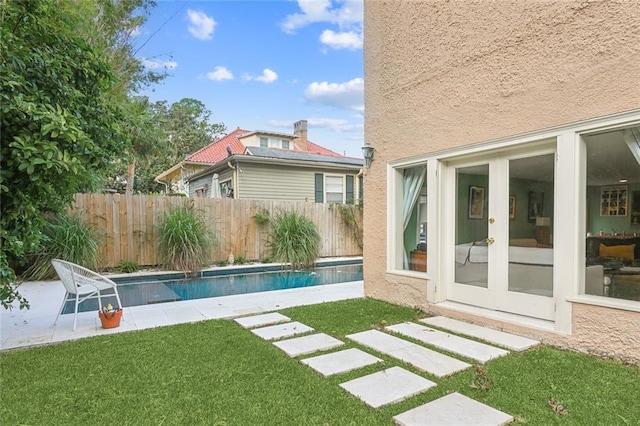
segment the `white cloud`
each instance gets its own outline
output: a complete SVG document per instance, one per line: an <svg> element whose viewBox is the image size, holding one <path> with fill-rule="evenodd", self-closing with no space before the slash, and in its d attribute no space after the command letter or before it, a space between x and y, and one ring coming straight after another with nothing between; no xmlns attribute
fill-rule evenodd
<svg viewBox="0 0 640 426"><path fill-rule="evenodd" d="M207 78L214 81L220 81L229 80L233 79L233 75L226 67L222 66L218 66L214 68L214 71L208 72L206 75Z"/></svg>
<svg viewBox="0 0 640 426"><path fill-rule="evenodd" d="M178 62L170 60L162 61L156 61L143 58L141 61L144 67L148 69L174 69L178 67Z"/></svg>
<svg viewBox="0 0 640 426"><path fill-rule="evenodd" d="M258 76L253 76L246 73L243 75L243 79L247 81L251 81L253 80L263 82L268 84L277 81L278 77L277 73L270 69L265 68L262 75Z"/></svg>
<svg viewBox="0 0 640 426"><path fill-rule="evenodd" d="M255 78L255 80L260 81L266 83L271 83L277 80L278 78L278 74L273 71L267 68L263 70L263 74L262 75Z"/></svg>
<svg viewBox="0 0 640 426"><path fill-rule="evenodd" d="M361 26L363 18L363 4L362 0L343 0L335 1L336 7L332 8L334 1L330 0L297 0L302 13L289 14L280 25L283 31L287 33L293 33L298 29L310 24L320 22L327 22L339 25L341 28L355 25Z"/></svg>
<svg viewBox="0 0 640 426"><path fill-rule="evenodd" d="M213 18L205 14L204 12L196 11L189 9L187 11L188 17L190 24L188 28L189 33L193 35L196 38L202 40L208 40L212 39L212 34L216 25L216 23Z"/></svg>
<svg viewBox="0 0 640 426"><path fill-rule="evenodd" d="M363 123L353 123L345 119L315 117L309 117L311 118L306 118L309 129L314 128L320 129L321 128L339 132L361 131L363 128ZM286 120L267 120L267 124L270 126L283 129L293 129L293 122Z"/></svg>
<svg viewBox="0 0 640 426"><path fill-rule="evenodd" d="M133 28L130 34L131 37L136 37L140 36L142 32L140 26L135 26L137 27Z"/></svg>
<svg viewBox="0 0 640 426"><path fill-rule="evenodd" d="M357 33L353 31L345 32L335 32L331 30L324 30L320 37L320 41L324 44L335 49L347 49L351 50L362 49L363 43L363 36L361 32Z"/></svg>
<svg viewBox="0 0 640 426"><path fill-rule="evenodd" d="M328 105L343 109L349 109L359 111L364 111L364 80L361 78L356 78L347 82L343 83L315 82L311 83L305 90L305 98L312 102Z"/></svg>
<svg viewBox="0 0 640 426"><path fill-rule="evenodd" d="M315 128L325 128L333 131L340 132L346 132L363 131L363 123L353 123L343 119L323 118L309 118L308 121L308 126Z"/></svg>

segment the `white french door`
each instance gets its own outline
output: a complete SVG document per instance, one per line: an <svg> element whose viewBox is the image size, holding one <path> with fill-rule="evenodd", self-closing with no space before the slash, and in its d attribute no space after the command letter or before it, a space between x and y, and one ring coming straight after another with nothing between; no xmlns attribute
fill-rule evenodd
<svg viewBox="0 0 640 426"><path fill-rule="evenodd" d="M555 313L553 293L553 238L552 234L555 178L555 145L515 150L448 163L446 175L449 183L446 190L450 195L444 211L454 214L447 231L448 235L446 247L453 253L447 270L447 299L484 308L549 320L553 320Z"/></svg>

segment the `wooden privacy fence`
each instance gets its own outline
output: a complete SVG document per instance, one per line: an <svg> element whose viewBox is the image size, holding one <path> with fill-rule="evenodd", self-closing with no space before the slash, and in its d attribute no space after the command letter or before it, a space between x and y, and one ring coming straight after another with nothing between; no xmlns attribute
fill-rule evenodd
<svg viewBox="0 0 640 426"><path fill-rule="evenodd" d="M156 265L160 263L158 244L158 228L162 215L170 207L194 203L194 207L202 211L211 228L219 235L219 243L212 253L211 258L212 263L228 259L231 253L236 258L241 256L247 260L260 260L268 256L265 246L269 229L269 224L258 224L254 217L258 213L268 213L271 218L280 211L295 211L305 216L315 223L321 236L320 257L361 256L363 251L350 228L346 225L338 208L329 204L288 201L271 201L195 198L143 195L128 196L119 194L76 194L72 212L80 212L86 221L105 234L100 254L100 267L114 267L122 260L135 262L140 265ZM354 206L347 206L357 217L358 223L362 223L362 210Z"/></svg>

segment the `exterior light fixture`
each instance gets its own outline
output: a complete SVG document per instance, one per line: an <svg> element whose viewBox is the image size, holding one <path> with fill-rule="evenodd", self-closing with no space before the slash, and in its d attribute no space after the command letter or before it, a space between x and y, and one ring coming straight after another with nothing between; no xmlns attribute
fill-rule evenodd
<svg viewBox="0 0 640 426"><path fill-rule="evenodd" d="M367 142L364 143L366 144L362 147L362 151L364 159L364 164L366 168L370 168L371 164L374 159L375 148L372 146Z"/></svg>

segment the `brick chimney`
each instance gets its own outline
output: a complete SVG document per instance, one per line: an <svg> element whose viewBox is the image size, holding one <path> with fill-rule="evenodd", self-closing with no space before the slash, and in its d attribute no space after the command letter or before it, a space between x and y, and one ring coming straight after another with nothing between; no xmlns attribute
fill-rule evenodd
<svg viewBox="0 0 640 426"><path fill-rule="evenodd" d="M307 120L300 120L294 123L294 134L296 137L294 141L295 144L300 151L308 151L307 138Z"/></svg>

